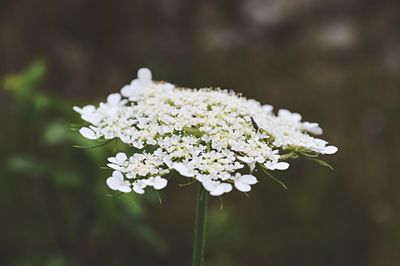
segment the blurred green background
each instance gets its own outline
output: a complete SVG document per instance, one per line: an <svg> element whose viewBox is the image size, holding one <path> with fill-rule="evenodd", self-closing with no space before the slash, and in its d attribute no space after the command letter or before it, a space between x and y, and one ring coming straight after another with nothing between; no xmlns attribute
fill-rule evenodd
<svg viewBox="0 0 400 266"><path fill-rule="evenodd" d="M224 196L222 212L218 198L210 200L206 256L206 266L274 265L381 266L400 265L400 180L397 168L400 161L400 2L396 0L369 1L353 0L278 0L217 1L171 0L154 1L1 0L0 5L0 122L0 265L12 266L161 265L190 265L194 212L195 186L179 187L186 180L177 177L161 195L162 205L155 194L116 196L104 185L110 171L99 169L116 147L111 144L95 149L76 149L72 145L92 145L70 128L81 120L72 111L72 106L96 103L134 78L139 67L146 66L152 69L154 78L189 87L216 86L233 89L259 101L301 113L306 121L318 121L325 131L323 137L340 148L336 155L323 158L335 167L335 172L308 161L296 161L287 172L276 174L289 186L287 191L265 176L247 197L237 191Z"/></svg>

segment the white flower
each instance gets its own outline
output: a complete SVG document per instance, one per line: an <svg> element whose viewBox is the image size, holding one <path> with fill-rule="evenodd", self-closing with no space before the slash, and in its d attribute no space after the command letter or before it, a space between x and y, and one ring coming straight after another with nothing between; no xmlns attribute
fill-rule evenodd
<svg viewBox="0 0 400 266"><path fill-rule="evenodd" d="M80 108L76 106L72 107L74 108L72 109L80 114L82 119L92 124L96 125L101 121L102 117L97 111L96 113L96 107L92 105L88 105L81 108Z"/></svg>
<svg viewBox="0 0 400 266"><path fill-rule="evenodd" d="M124 163L127 159L127 157L125 153L122 152L118 153L117 153L115 157L109 157L108 160L110 163L106 165L113 169L122 171L121 170L124 168L122 167Z"/></svg>
<svg viewBox="0 0 400 266"><path fill-rule="evenodd" d="M215 196L219 196L232 190L232 185L228 183L223 183L219 181L215 181L210 178L203 177L202 180L203 187L208 191L210 192L210 195Z"/></svg>
<svg viewBox="0 0 400 266"><path fill-rule="evenodd" d="M137 100L137 94L142 90L152 84L152 76L151 71L147 68L142 68L138 70L137 75L138 78L133 80L129 85L125 85L121 90L122 97L123 96L129 98L129 100Z"/></svg>
<svg viewBox="0 0 400 266"><path fill-rule="evenodd" d="M269 161L268 162L264 164L267 169L272 170L285 170L289 168L289 163L285 162Z"/></svg>
<svg viewBox="0 0 400 266"><path fill-rule="evenodd" d="M253 185L257 183L257 180L255 176L251 175L242 175L239 173L238 172L235 176L234 180L234 184L236 188L240 191L244 192L248 192L251 190L251 186L249 185Z"/></svg>
<svg viewBox="0 0 400 266"><path fill-rule="evenodd" d="M244 156L238 156L237 159L239 159L241 161L246 163L246 165L247 163L250 169L250 171L251 173L254 169L256 165L256 160L253 158L248 157Z"/></svg>
<svg viewBox="0 0 400 266"><path fill-rule="evenodd" d="M300 114L281 108L275 116L272 105L263 105L254 100L245 98L227 90L205 88L196 90L178 87L170 83L153 81L151 70L142 67L133 81L121 89L121 93L111 93L105 102L101 102L98 106L90 105L72 108L90 125L83 127L78 131L87 139L120 139L134 155L128 157L124 152L119 152L113 157L108 158L108 166L114 170L113 176L108 179L107 184L114 189L126 191L130 189L140 194L144 193L147 185L161 190L169 183L164 177L172 171L176 171L181 175L202 183L205 189L212 195L221 195L232 190L232 183L240 191L247 192L258 180L251 174L258 163L269 170L286 170L289 166L288 162L280 161L280 154L300 150L305 150L317 154L334 154L338 149L322 139L311 136L321 134L322 130L318 123L303 122Z"/></svg>
<svg viewBox="0 0 400 266"><path fill-rule="evenodd" d="M144 189L147 185L141 180L139 180L137 181L132 184L132 190L138 194L144 194Z"/></svg>
<svg viewBox="0 0 400 266"><path fill-rule="evenodd" d="M120 165L127 160L127 155L125 153L121 152L117 153L115 157L109 157L108 160L112 163L119 165Z"/></svg>
<svg viewBox="0 0 400 266"><path fill-rule="evenodd" d="M155 176L157 177L151 177L147 179L143 180L143 183L147 185L147 186L151 186L155 188L157 190L164 189L162 188L166 187L168 182L167 179L163 178L159 176Z"/></svg>
<svg viewBox="0 0 400 266"><path fill-rule="evenodd" d="M131 191L131 186L129 181L125 181L122 173L118 171L113 171L112 176L107 179L106 182L109 187L113 190L116 190L127 193Z"/></svg>

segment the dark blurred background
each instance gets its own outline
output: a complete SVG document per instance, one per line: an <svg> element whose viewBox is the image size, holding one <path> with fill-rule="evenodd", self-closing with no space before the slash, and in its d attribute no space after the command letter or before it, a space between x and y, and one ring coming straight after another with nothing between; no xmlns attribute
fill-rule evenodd
<svg viewBox="0 0 400 266"><path fill-rule="evenodd" d="M185 1L171 0L155 1L1 0L0 5L0 74L2 81L0 96L0 265L22 266L151 265L190 265L195 187L178 187L185 179L177 178L161 193L162 205L155 194L114 196L104 185L110 171L99 169L115 148L112 144L94 149L76 149L71 145L91 145L70 128L81 120L71 111L72 106L96 103L134 78L139 67L146 66L152 69L154 78L189 87L216 86L233 89L259 101L301 113L306 121L318 121L325 131L323 137L340 148L336 155L323 158L335 167L335 172L308 161L296 161L288 171L276 175L289 186L287 192L266 176L250 193L250 198L236 191L223 197L223 211L218 198L210 201L206 256L206 265L222 266L261 265L288 266L346 265L389 266L400 265L400 180L397 168L400 161L400 2L396 0L369 1L353 0L270 0Z"/></svg>

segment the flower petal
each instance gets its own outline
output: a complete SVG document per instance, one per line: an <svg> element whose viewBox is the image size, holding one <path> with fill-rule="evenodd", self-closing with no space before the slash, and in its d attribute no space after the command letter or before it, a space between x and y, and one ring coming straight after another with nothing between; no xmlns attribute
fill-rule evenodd
<svg viewBox="0 0 400 266"><path fill-rule="evenodd" d="M118 93L114 93L110 94L107 98L107 103L113 106L114 106L118 105L121 100L121 95Z"/></svg>
<svg viewBox="0 0 400 266"><path fill-rule="evenodd" d="M156 176L154 182L153 187L157 190L158 190L162 189L166 187L168 182L167 179L159 177L160 176Z"/></svg>
<svg viewBox="0 0 400 266"><path fill-rule="evenodd" d="M275 169L280 170L285 170L289 168L289 163L285 162L279 162L275 164Z"/></svg>
<svg viewBox="0 0 400 266"><path fill-rule="evenodd" d="M123 174L119 171L113 171L112 176L114 178L117 180L120 180L118 181L123 182L124 178Z"/></svg>
<svg viewBox="0 0 400 266"><path fill-rule="evenodd" d="M115 157L118 162L122 163L127 159L127 155L125 153L121 152L119 153L117 153Z"/></svg>
<svg viewBox="0 0 400 266"><path fill-rule="evenodd" d="M138 79L142 81L151 81L152 79L152 74L150 70L151 69L145 68L140 68L137 73Z"/></svg>
<svg viewBox="0 0 400 266"><path fill-rule="evenodd" d="M113 190L118 190L118 189L120 185L119 181L112 177L108 177L110 178L107 178L106 183L109 187L110 188Z"/></svg>
<svg viewBox="0 0 400 266"><path fill-rule="evenodd" d="M225 193L227 193L231 191L232 189L232 185L227 183L223 183L219 186L223 186L222 187Z"/></svg>
<svg viewBox="0 0 400 266"><path fill-rule="evenodd" d="M135 182L132 186L133 191L139 194L143 194L144 192L144 190L142 186L136 183Z"/></svg>
<svg viewBox="0 0 400 266"><path fill-rule="evenodd" d="M326 146L323 150L323 154L333 154L337 152L338 150L338 148L334 146Z"/></svg>
<svg viewBox="0 0 400 266"><path fill-rule="evenodd" d="M202 176L201 181L203 185L204 188L208 191L212 191L214 188L215 190L216 182L212 180L212 179L207 176Z"/></svg>
<svg viewBox="0 0 400 266"><path fill-rule="evenodd" d="M257 183L258 182L256 177L252 175L243 175L238 179L242 182L252 185Z"/></svg>
<svg viewBox="0 0 400 266"><path fill-rule="evenodd" d="M73 107L73 109L74 111L80 113L82 115L88 115L92 113L96 110L95 106L91 105L87 105L81 108L76 106Z"/></svg>
<svg viewBox="0 0 400 266"><path fill-rule="evenodd" d="M108 157L107 160L111 163L115 164L119 164L119 163L115 157Z"/></svg>
<svg viewBox="0 0 400 266"><path fill-rule="evenodd" d="M323 132L322 128L318 126L320 125L317 123L304 122L302 125L303 129L315 135L321 135Z"/></svg>
<svg viewBox="0 0 400 266"><path fill-rule="evenodd" d="M129 85L125 85L121 90L121 95L128 98L132 96L134 93L134 89L133 87Z"/></svg>
<svg viewBox="0 0 400 266"><path fill-rule="evenodd" d="M241 180L236 180L234 184L236 188L240 191L245 192L249 192L251 190L251 186L250 185L240 181Z"/></svg>
<svg viewBox="0 0 400 266"><path fill-rule="evenodd" d="M211 191L210 190L210 195L215 196L219 196L223 194L224 194L225 190L224 192L224 187L222 186L217 186L216 188Z"/></svg>
<svg viewBox="0 0 400 266"><path fill-rule="evenodd" d="M239 156L236 158L243 162L249 164L254 163L254 159L250 157L243 156Z"/></svg>
<svg viewBox="0 0 400 266"><path fill-rule="evenodd" d="M182 163L174 163L174 169L179 172L182 176L190 177L194 177L195 174L194 174L193 170L189 169L187 166Z"/></svg>
<svg viewBox="0 0 400 266"><path fill-rule="evenodd" d="M113 163L110 163L106 165L112 169L120 171L124 169L119 165Z"/></svg>
<svg viewBox="0 0 400 266"><path fill-rule="evenodd" d="M124 184L120 185L121 186L117 189L122 192L127 193L132 191L131 186L130 188L129 183Z"/></svg>
<svg viewBox="0 0 400 266"><path fill-rule="evenodd" d="M86 127L82 127L79 131L82 136L88 139L92 139L93 140L98 138L95 133L92 129Z"/></svg>
<svg viewBox="0 0 400 266"><path fill-rule="evenodd" d="M165 157L164 159L163 157L163 162L168 166L166 167L173 168L174 168L174 163L170 159Z"/></svg>
<svg viewBox="0 0 400 266"><path fill-rule="evenodd" d="M94 125L98 124L103 118L99 113L94 113L90 114L82 114L81 118L86 121Z"/></svg>

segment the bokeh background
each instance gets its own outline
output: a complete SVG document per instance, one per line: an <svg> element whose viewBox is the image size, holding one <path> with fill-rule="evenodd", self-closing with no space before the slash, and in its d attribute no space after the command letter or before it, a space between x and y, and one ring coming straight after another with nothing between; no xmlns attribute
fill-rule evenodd
<svg viewBox="0 0 400 266"><path fill-rule="evenodd" d="M146 66L152 69L155 78L190 87L215 86L229 88L262 102L300 112L306 121L318 121L325 130L323 137L340 148L336 155L323 158L335 167L335 172L308 161L296 161L288 171L276 175L288 185L288 191L263 175L248 197L236 192L223 196L223 211L218 198L210 201L206 256L206 266L272 265L277 266L305 265L310 266L391 266L400 265L400 179L398 170L400 159L400 2L396 0L253 0L201 1L187 0L137 1L61 0L57 1L1 0L0 5L0 120L0 265L12 266L161 265L190 265L194 212L195 186L179 187L186 180L178 178L161 194L162 205L155 194L114 196L104 185L110 171L99 169L116 147L109 145L94 149L76 149L73 145L90 145L71 128L80 120L71 110L72 106L98 102L134 78L139 67Z"/></svg>

